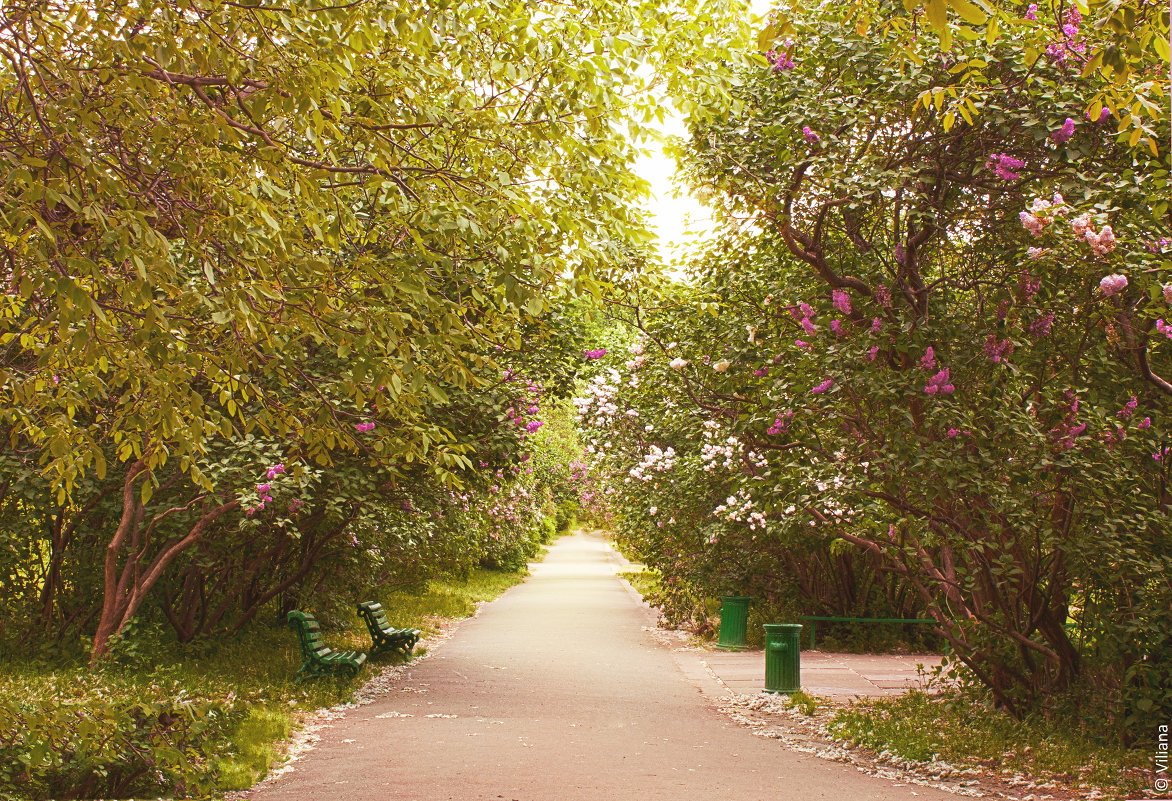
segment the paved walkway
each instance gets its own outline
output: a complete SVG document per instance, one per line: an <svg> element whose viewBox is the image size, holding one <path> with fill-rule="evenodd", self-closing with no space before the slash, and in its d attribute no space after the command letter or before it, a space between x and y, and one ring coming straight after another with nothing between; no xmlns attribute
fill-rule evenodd
<svg viewBox="0 0 1172 801"><path fill-rule="evenodd" d="M529 581L512 589L461 626L450 641L405 674L402 688L351 712L321 734L321 742L287 774L247 794L257 800L345 798L371 799L565 801L722 799L728 801L844 799L874 801L953 799L944 791L903 785L862 773L853 767L786 750L777 741L755 736L714 709L726 692L709 674L696 651L673 650L657 643L648 630L655 620L614 575L619 562L600 538L577 534L559 540Z"/></svg>
<svg viewBox="0 0 1172 801"><path fill-rule="evenodd" d="M940 664L940 657L933 655L877 655L824 653L816 651L804 651L800 653L802 689L809 694L843 701L862 696L871 697L899 695L911 688L924 687L924 682L918 671L918 665L928 670ZM764 651L731 652L713 651L704 654L703 659L729 689L739 694L752 694L764 690Z"/></svg>

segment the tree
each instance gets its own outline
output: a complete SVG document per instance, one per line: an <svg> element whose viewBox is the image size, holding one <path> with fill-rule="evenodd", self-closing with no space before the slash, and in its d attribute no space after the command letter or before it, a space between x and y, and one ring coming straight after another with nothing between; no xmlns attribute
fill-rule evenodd
<svg viewBox="0 0 1172 801"><path fill-rule="evenodd" d="M947 55L923 41L908 64L900 37L861 34L849 12L825 8L791 18L793 42L779 44L765 67L745 77L741 114L696 122L685 153L693 183L724 212L727 228L695 272L696 298L641 298L645 365L616 367L610 404L654 425L649 436L703 443L704 425L716 425L736 467L727 496L709 515L741 524L735 548L759 551L817 529L877 559L915 593L959 658L987 685L996 701L1019 715L1055 702L1071 687L1091 694L1121 727L1140 724L1169 703L1169 586L1167 432L1172 366L1165 320L1172 297L1167 207L1149 203L1167 175L1161 157L1119 141L1115 126L1084 114L1095 85L1057 58L1040 62L1014 42L959 39ZM921 98L960 89L973 59L985 60L986 100L978 113L950 121L925 112ZM659 500L644 493L627 513L646 526L647 505ZM628 371L658 391L644 398L629 389ZM1158 139L1167 137L1167 113L1155 120ZM692 552L721 547L693 537Z"/></svg>

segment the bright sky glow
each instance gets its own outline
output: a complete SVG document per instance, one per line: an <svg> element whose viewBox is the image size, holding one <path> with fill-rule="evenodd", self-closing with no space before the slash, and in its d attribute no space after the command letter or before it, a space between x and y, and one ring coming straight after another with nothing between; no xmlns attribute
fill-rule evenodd
<svg viewBox="0 0 1172 801"><path fill-rule="evenodd" d="M661 258L671 273L678 275L682 272L680 261L691 248L696 239L712 232L714 228L710 209L676 184L676 164L657 142L647 146L649 153L638 160L635 165L636 173L651 184L651 197L648 208L652 230L658 236L657 247ZM686 137L687 131L682 116L668 116L660 131L667 136ZM755 20L762 20L774 4L772 0L751 0L750 5Z"/></svg>

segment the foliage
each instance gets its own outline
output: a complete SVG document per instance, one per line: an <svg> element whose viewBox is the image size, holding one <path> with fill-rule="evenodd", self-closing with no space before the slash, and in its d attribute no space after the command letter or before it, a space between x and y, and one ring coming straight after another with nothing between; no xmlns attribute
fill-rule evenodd
<svg viewBox="0 0 1172 801"><path fill-rule="evenodd" d="M1125 0L1029 3L1023 11L1021 4L941 0L882 2L857 0L848 10L859 31L890 39L897 45L892 56L902 65L923 65L923 39L932 41L932 48L948 54L955 42L983 45L993 52L998 42L1009 38L1021 51L1028 66L1051 61L1089 81L1090 91L1082 98L1087 114L1096 119L1105 106L1117 120L1117 135L1132 147L1142 146L1154 154L1172 141L1158 132L1159 122L1166 112L1167 90L1163 65L1169 62L1169 8L1149 0ZM995 106L997 60L993 53L958 59L955 69L960 79L925 88L917 99L925 111L934 111L946 129L961 119L970 124L992 99ZM796 32L786 2L770 14L770 25L758 36L763 51Z"/></svg>
<svg viewBox="0 0 1172 801"><path fill-rule="evenodd" d="M209 769L215 754L225 745L228 731L241 715L231 702L185 699L181 690L154 688L151 700L137 701L109 696L109 688L92 680L56 687L54 693L29 700L26 695L7 694L0 707L0 790L36 799L57 799L147 796L169 791L182 796L199 795L213 786L215 776Z"/></svg>
<svg viewBox="0 0 1172 801"><path fill-rule="evenodd" d="M866 700L837 711L829 725L830 734L840 740L852 741L878 752L887 751L904 759L925 762L940 759L956 768L990 768L1033 777L1038 783L1052 780L1076 790L1098 789L1107 793L1105 797L1138 798L1150 785L1150 755L1141 750L1127 750L1104 738L1096 720L1072 720L1070 716L1048 719L1036 716L1020 721L983 701L978 693L953 689L937 696L916 690L899 697Z"/></svg>
<svg viewBox="0 0 1172 801"><path fill-rule="evenodd" d="M643 251L648 234L628 205L643 189L629 168L656 105L652 84L720 104L727 87L720 75L693 76L694 59L722 53L741 33L735 9L714 10L688 2L534 4L512 0L414 5L388 0L344 4L216 5L180 0L115 5L96 15L88 4L59 1L14 7L0 19L0 147L6 163L0 207L6 227L0 308L0 498L4 567L23 596L22 617L61 636L72 627L94 628L93 658L148 604L161 601L181 639L249 620L260 608L345 562L355 533L394 528L399 545L418 542L388 507L432 506L500 493L496 481L522 458L518 405L546 389L555 398L570 386L586 306ZM487 557L516 565L530 552L519 529L504 537L493 527L530 525L498 503L499 520L476 522ZM459 535L418 556L461 553Z"/></svg>
<svg viewBox="0 0 1172 801"><path fill-rule="evenodd" d="M158 627L134 625L120 637L112 655L96 673L86 666L83 650L55 654L52 662L6 656L0 666L0 796L10 793L23 798L81 798L173 795L203 797L214 791L249 788L262 778L278 757L280 744L306 712L347 701L354 685L336 677L297 685L292 682L301 659L295 636L273 615L229 638L177 644ZM525 572L476 569L465 579L433 579L413 588L377 594L395 624L433 632L446 620L474 614L477 604L494 598L524 578ZM348 649L369 647L369 635L351 606L322 615L328 645Z"/></svg>
<svg viewBox="0 0 1172 801"><path fill-rule="evenodd" d="M1076 685L1120 737L1143 730L1172 705L1168 522L1169 305L1172 301L1168 208L1153 200L1166 191L1167 164L1083 115L1096 84L1055 60L1037 61L1015 40L957 40L946 55L926 41L907 64L897 38L869 36L837 6L792 13L794 40L769 66L743 76L743 114L695 122L684 156L693 183L722 212L726 225L686 287L650 288L632 297L630 352L603 360L579 407L623 535L681 593L739 591L778 601L818 598L802 584L829 583L831 599L931 615L961 661L990 688L997 702L1022 717ZM981 115L949 123L922 110L923 92L962 83L960 63L985 57L989 90ZM1167 111L1153 121L1161 138L1168 137Z"/></svg>

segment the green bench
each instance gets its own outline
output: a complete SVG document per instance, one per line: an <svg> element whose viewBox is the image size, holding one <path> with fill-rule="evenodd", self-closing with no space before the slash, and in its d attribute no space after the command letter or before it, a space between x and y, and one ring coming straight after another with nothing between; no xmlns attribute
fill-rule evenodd
<svg viewBox="0 0 1172 801"><path fill-rule="evenodd" d="M297 683L306 678L315 678L330 672L339 672L350 677L356 676L368 657L366 653L355 651L336 651L326 646L322 638L320 625L312 615L298 610L288 612L287 623L296 631L302 651L303 662L297 673Z"/></svg>
<svg viewBox="0 0 1172 801"><path fill-rule="evenodd" d="M357 612L364 619L372 640L372 648L370 652L373 655L385 650L397 650L406 656L410 655L420 636L421 631L410 628L395 628L391 626L381 604L377 602L367 601L357 604Z"/></svg>
<svg viewBox="0 0 1172 801"><path fill-rule="evenodd" d="M910 624L933 624L937 621L929 619L883 618L860 618L825 616L799 616L800 620L809 622L810 640L809 647L812 651L815 647L817 622L879 623Z"/></svg>

